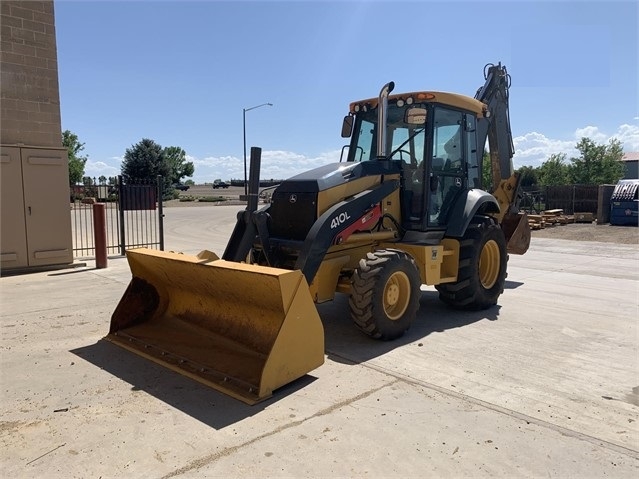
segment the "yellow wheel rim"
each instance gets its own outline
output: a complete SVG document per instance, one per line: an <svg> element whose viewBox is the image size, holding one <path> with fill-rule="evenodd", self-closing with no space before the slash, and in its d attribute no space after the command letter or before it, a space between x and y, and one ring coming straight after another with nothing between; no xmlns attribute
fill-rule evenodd
<svg viewBox="0 0 639 479"><path fill-rule="evenodd" d="M386 316L392 321L400 319L409 305L411 292L410 281L407 275L403 272L395 272L390 277L386 283L383 295L383 305Z"/></svg>
<svg viewBox="0 0 639 479"><path fill-rule="evenodd" d="M500 268L500 253L498 244L493 240L489 240L484 245L481 252L479 263L479 278L482 285L485 289L489 289L493 287L498 280Z"/></svg>

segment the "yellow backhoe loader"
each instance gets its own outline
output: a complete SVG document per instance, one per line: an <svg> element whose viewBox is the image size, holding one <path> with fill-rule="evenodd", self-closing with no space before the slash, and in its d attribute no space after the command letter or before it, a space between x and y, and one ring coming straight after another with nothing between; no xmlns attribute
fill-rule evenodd
<svg viewBox="0 0 639 479"><path fill-rule="evenodd" d="M504 66L489 64L484 71L485 83L473 97L434 91L392 94L394 83L385 84L377 97L352 103L342 126L342 136L350 139L338 163L325 165L285 180L273 191L270 204L258 209L259 149L252 148L248 206L238 214L238 221L221 259L207 250L195 256L143 249L126 252L133 277L112 317L108 340L250 404L269 398L274 390L308 373L324 362L324 332L315 304L332 300L337 292L350 295L349 306L353 323L368 336L383 340L397 339L409 328L418 311L421 285L435 285L441 300L455 308L474 310L492 307L504 290L508 252L522 255L529 247L530 232L525 214L519 212L519 180L512 167L513 146L508 109L510 78ZM482 186L482 161L485 143L489 144L492 185Z"/></svg>

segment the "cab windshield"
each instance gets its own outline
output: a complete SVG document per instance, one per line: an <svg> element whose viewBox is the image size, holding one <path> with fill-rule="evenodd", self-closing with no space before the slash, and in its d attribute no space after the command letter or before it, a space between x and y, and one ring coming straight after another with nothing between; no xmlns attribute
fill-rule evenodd
<svg viewBox="0 0 639 479"><path fill-rule="evenodd" d="M425 126L405 123L405 117L407 106L399 107L395 104L389 104L387 111L387 131L386 154L391 155L389 159L400 160L408 164L416 165L423 159L425 143ZM349 152L349 161L369 161L377 159L377 109L372 109L367 112L359 112L357 116L354 139Z"/></svg>

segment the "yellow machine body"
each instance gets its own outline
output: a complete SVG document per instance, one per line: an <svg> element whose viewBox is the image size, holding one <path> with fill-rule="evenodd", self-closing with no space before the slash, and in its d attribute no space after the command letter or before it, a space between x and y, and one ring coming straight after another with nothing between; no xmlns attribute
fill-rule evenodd
<svg viewBox="0 0 639 479"><path fill-rule="evenodd" d="M258 210L259 149L252 148L247 207L239 216L222 259L207 251L195 256L145 249L127 250L132 279L111 319L107 340L252 405L271 396L274 390L307 374L324 363L324 330L315 304L333 300L336 293L348 293L351 319L366 335L387 341L400 337L415 319L422 285L435 285L443 302L460 309L481 310L495 305L505 286L507 253L524 254L530 245L530 231L525 213L519 213L519 178L512 169L513 148L508 113L509 77L500 63L485 70L486 83L473 98L443 92L417 92L388 96L395 84L385 84L378 98L352 103L343 124L342 137L351 137L346 162L319 166L284 181L273 191L268 205ZM476 187L482 176L479 159L487 137L490 144L493 194ZM451 167L457 162L468 167Z"/></svg>
<svg viewBox="0 0 639 479"><path fill-rule="evenodd" d="M127 257L133 277L113 315L107 339L134 352L250 404L258 402L271 396L274 390L304 375L324 363L324 336L323 327L305 279L301 272L219 260L212 252L193 256L145 249L127 250Z"/></svg>

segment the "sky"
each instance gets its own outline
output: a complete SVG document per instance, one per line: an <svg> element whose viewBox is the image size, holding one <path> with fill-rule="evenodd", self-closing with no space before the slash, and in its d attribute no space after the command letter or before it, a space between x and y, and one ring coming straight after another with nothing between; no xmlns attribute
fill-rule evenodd
<svg viewBox="0 0 639 479"><path fill-rule="evenodd" d="M396 91L449 91L473 96L484 81L484 65L501 61L511 75L510 114L515 147L514 166L540 166L551 154L566 153L568 158L579 155L574 146L583 136L605 144L612 138L621 140L625 152L639 151L638 5L637 1L392 1L388 0L296 1L171 1L165 0L91 1L55 0L55 10L62 126L78 135L88 159L84 174L94 177L118 175L125 151L146 137L164 146L180 146L195 165L194 182L199 183L244 178L244 126L248 156L253 145L262 148L261 179L284 179L311 168L338 161L345 141L340 135L342 120L351 101L377 96L382 85L394 80Z"/></svg>

